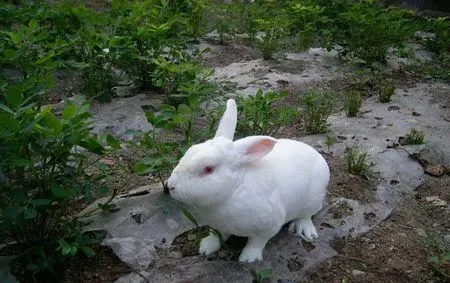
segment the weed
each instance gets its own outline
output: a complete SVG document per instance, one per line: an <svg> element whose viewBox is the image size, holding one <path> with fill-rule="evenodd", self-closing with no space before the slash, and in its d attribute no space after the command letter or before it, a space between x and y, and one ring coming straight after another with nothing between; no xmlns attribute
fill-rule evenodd
<svg viewBox="0 0 450 283"><path fill-rule="evenodd" d="M336 142L335 138L332 135L328 134L327 134L326 138L325 143L327 147L327 150L330 154L330 150L331 148Z"/></svg>
<svg viewBox="0 0 450 283"><path fill-rule="evenodd" d="M365 175L370 172L369 171L368 156L367 152L362 152L357 150L353 148L348 148L346 151L347 166L349 173L354 174Z"/></svg>
<svg viewBox="0 0 450 283"><path fill-rule="evenodd" d="M384 81L385 82L381 82L379 86L379 101L382 103L387 103L391 101L391 98L395 91L395 86L392 82Z"/></svg>
<svg viewBox="0 0 450 283"><path fill-rule="evenodd" d="M361 94L358 92L355 91L347 93L345 101L345 112L348 117L355 117L359 115L359 110L361 106L362 102Z"/></svg>
<svg viewBox="0 0 450 283"><path fill-rule="evenodd" d="M311 91L304 94L302 98L303 104L305 105L305 109L304 120L306 132L310 134L317 134L326 132L327 128L327 118L331 113L332 109L332 105L331 100L328 94L320 92Z"/></svg>
<svg viewBox="0 0 450 283"><path fill-rule="evenodd" d="M112 89L114 85L113 77L110 71L105 69L102 65L92 65L84 70L82 75L83 85L82 90L83 94L87 96L98 100L101 102L110 102L114 94Z"/></svg>
<svg viewBox="0 0 450 283"><path fill-rule="evenodd" d="M424 144L425 133L422 131L421 131L414 128L406 135L404 142L401 144L406 145L417 145Z"/></svg>
<svg viewBox="0 0 450 283"><path fill-rule="evenodd" d="M253 268L252 273L254 278L253 282L258 283L262 283L270 281L270 280L272 277L272 273L273 273L272 269L262 268L257 270Z"/></svg>
<svg viewBox="0 0 450 283"><path fill-rule="evenodd" d="M428 262L433 271L440 277L445 280L450 280L450 252L449 245L445 241L442 236L438 235L427 235L425 241L428 247Z"/></svg>

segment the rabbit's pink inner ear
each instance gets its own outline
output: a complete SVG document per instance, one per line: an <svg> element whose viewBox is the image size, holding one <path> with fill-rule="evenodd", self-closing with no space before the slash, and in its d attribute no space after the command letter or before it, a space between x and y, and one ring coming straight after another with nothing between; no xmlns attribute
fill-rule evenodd
<svg viewBox="0 0 450 283"><path fill-rule="evenodd" d="M240 140L243 150L243 155L241 161L244 164L256 161L262 158L270 152L273 148L276 142L276 140L272 138L254 137L250 137Z"/></svg>
<svg viewBox="0 0 450 283"><path fill-rule="evenodd" d="M254 155L254 154L258 155L262 153L264 155L270 151L271 151L275 143L273 140L265 139L254 144L248 148L246 154L249 155Z"/></svg>

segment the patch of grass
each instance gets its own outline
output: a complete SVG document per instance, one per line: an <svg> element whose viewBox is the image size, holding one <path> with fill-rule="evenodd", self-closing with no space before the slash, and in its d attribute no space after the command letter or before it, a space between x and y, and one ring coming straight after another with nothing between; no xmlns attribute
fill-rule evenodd
<svg viewBox="0 0 450 283"><path fill-rule="evenodd" d="M395 86L392 82L384 81L385 82L381 82L379 88L379 101L382 103L387 103L391 101L391 98L395 91Z"/></svg>
<svg viewBox="0 0 450 283"><path fill-rule="evenodd" d="M322 92L310 91L303 95L302 101L305 106L304 121L305 128L307 133L312 134L318 134L325 133L327 129L327 117L331 114L332 108L332 104L331 97L326 93Z"/></svg>
<svg viewBox="0 0 450 283"><path fill-rule="evenodd" d="M414 128L412 129L411 129L410 133L407 134L405 138L404 145L417 145L424 144L424 140L425 134L424 132Z"/></svg>
<svg viewBox="0 0 450 283"><path fill-rule="evenodd" d="M345 104L345 112L348 117L355 117L359 115L359 110L361 106L362 102L361 94L359 92L354 91L350 92L346 95Z"/></svg>
<svg viewBox="0 0 450 283"><path fill-rule="evenodd" d="M441 278L445 281L450 280L450 247L441 236L437 235L428 235L425 241L428 248L428 263L430 267L437 276Z"/></svg>
<svg viewBox="0 0 450 283"><path fill-rule="evenodd" d="M326 138L325 143L326 144L328 153L330 153L330 150L332 146L336 143L336 139L332 136L333 135L327 134Z"/></svg>
<svg viewBox="0 0 450 283"><path fill-rule="evenodd" d="M347 165L349 173L361 175L366 175L370 170L369 171L368 157L368 153L357 150L353 148L348 148L346 153Z"/></svg>

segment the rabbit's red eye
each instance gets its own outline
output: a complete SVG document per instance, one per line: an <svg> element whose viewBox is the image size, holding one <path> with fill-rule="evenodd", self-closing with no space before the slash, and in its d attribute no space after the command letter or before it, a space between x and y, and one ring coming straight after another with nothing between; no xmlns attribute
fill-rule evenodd
<svg viewBox="0 0 450 283"><path fill-rule="evenodd" d="M201 175L207 175L213 173L215 168L212 166L208 166L204 167L201 173Z"/></svg>

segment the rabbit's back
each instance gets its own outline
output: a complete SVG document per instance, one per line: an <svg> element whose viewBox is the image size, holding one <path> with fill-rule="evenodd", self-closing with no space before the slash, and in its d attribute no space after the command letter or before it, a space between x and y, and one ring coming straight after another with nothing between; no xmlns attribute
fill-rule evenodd
<svg viewBox="0 0 450 283"><path fill-rule="evenodd" d="M304 215L309 216L320 210L329 180L330 174L328 166L324 158L313 148L307 144L292 140L284 139L279 139L271 152L265 157L248 167L246 182L255 182L258 192L264 194L269 198L278 198L281 202L285 210L286 218L286 222L296 218L300 218Z"/></svg>

